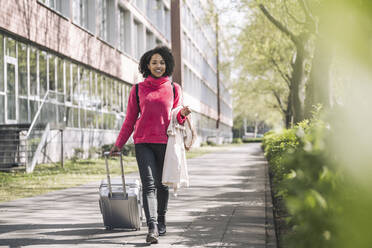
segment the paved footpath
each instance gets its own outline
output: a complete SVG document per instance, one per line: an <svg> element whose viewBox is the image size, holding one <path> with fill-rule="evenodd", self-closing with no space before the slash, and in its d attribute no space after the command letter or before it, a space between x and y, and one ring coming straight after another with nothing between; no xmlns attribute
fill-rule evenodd
<svg viewBox="0 0 372 248"><path fill-rule="evenodd" d="M169 203L167 235L160 237L160 243L152 246L157 247L214 247L275 248L275 235L273 229L271 199L268 184L267 163L264 158L259 143L223 148L219 148L219 151L188 160L190 179L190 188L181 190L177 198L172 196ZM0 204L0 247L43 247L47 248L74 247L84 247L88 248L103 247L146 247L145 238L147 228L143 228L139 231L118 230L106 231L102 223L102 218L98 204L98 191L99 181L85 185L58 191L35 197L22 199ZM128 177L138 177L133 174Z"/></svg>

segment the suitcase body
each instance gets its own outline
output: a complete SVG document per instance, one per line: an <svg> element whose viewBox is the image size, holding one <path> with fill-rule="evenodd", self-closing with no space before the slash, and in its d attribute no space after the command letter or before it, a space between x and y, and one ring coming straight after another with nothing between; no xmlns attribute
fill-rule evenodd
<svg viewBox="0 0 372 248"><path fill-rule="evenodd" d="M120 228L140 230L141 225L141 221L143 217L142 212L142 203L141 199L142 193L142 189L139 180L135 179L129 179L125 180L121 154L120 156L120 163L122 170L122 178L110 179L109 170L107 160L107 156L105 156L107 173L107 179L101 181L101 184L99 188L99 204L103 219L104 225L108 231L115 228ZM126 188L122 188L124 184Z"/></svg>

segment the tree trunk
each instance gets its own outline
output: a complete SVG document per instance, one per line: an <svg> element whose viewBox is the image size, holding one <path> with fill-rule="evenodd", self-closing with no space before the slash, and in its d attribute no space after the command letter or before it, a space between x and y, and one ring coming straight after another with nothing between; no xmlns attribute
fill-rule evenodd
<svg viewBox="0 0 372 248"><path fill-rule="evenodd" d="M306 92L305 113L305 118L311 118L314 105L321 104L323 108L328 109L332 104L332 95L330 77L329 73L332 60L332 52L329 46L327 46L323 36L319 35L316 41L315 48L314 57L312 62L312 66L309 80L307 84Z"/></svg>
<svg viewBox="0 0 372 248"><path fill-rule="evenodd" d="M291 82L290 89L292 98L291 99L292 106L293 120L294 124L296 124L304 119L304 113L303 115L304 107L304 101L305 95L304 97L305 74L305 51L304 47L305 42L300 42L302 43L296 44L297 52L294 64L293 65L293 69L291 78Z"/></svg>
<svg viewBox="0 0 372 248"><path fill-rule="evenodd" d="M285 125L287 129L291 128L292 124L292 116L293 118L292 111L292 107L291 100L292 102L291 98L292 100L291 91L288 96L287 106L286 110L284 114L285 114Z"/></svg>

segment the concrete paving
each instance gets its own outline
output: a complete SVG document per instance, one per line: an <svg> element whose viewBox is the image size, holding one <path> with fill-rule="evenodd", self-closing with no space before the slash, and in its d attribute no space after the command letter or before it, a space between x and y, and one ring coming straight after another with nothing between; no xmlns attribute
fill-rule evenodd
<svg viewBox="0 0 372 248"><path fill-rule="evenodd" d="M259 143L254 143L226 148L222 148L217 152L204 155L200 157L188 160L190 179L190 188L182 189L177 197L171 196L167 218L168 223L166 236L162 236L159 243L151 246L160 247L217 247L272 248L276 247L274 234L270 188L268 184L267 163L264 158ZM73 247L89 248L102 247L141 247L146 246L145 239L147 229L144 225L140 231L118 230L106 231L104 227L98 204L98 191L99 181L85 185L58 191L35 197L21 199L0 204L0 247L44 247L50 248ZM127 177L139 177L135 173Z"/></svg>

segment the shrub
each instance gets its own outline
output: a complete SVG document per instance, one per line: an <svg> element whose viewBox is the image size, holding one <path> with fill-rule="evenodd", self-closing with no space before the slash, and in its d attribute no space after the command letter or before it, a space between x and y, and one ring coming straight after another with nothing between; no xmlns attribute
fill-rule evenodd
<svg viewBox="0 0 372 248"><path fill-rule="evenodd" d="M277 199L284 201L286 219L289 230L282 240L285 244L283 247L294 247L298 248L307 247L332 247L336 234L335 217L340 210L337 198L340 192L342 178L339 171L335 169L335 162L328 153L326 141L328 133L325 123L317 118L311 120L302 122L292 129L286 130L279 133L271 132L267 133L264 137L263 145L265 153L270 165L270 171L272 178L273 191Z"/></svg>
<svg viewBox="0 0 372 248"><path fill-rule="evenodd" d="M123 155L128 156L135 156L135 145L133 144L127 144L123 146L122 151Z"/></svg>
<svg viewBox="0 0 372 248"><path fill-rule="evenodd" d="M242 144L243 142L241 138L233 138L233 139L232 143L235 144Z"/></svg>
<svg viewBox="0 0 372 248"><path fill-rule="evenodd" d="M200 145L202 147L207 146L207 142L201 142Z"/></svg>
<svg viewBox="0 0 372 248"><path fill-rule="evenodd" d="M299 144L299 141L294 129L290 129L288 130L284 130L280 132L276 132L272 131L265 134L263 144L265 155L269 162L271 171L274 176L273 181L276 183L281 181L285 173L289 173L289 169L283 164L283 160L289 155L293 154L296 150Z"/></svg>
<svg viewBox="0 0 372 248"><path fill-rule="evenodd" d="M102 145L101 148L102 155L103 157L103 153L107 151L110 151L114 144L104 144L106 145Z"/></svg>
<svg viewBox="0 0 372 248"><path fill-rule="evenodd" d="M122 150L121 150L124 156L135 156L135 145L133 144L127 144L123 146ZM102 155L103 157L103 152L110 151L114 144L106 144L101 146Z"/></svg>
<svg viewBox="0 0 372 248"><path fill-rule="evenodd" d="M102 153L101 148L95 147L90 147L88 151L88 159L99 157Z"/></svg>
<svg viewBox="0 0 372 248"><path fill-rule="evenodd" d="M208 140L207 142L206 142L208 146L216 146L216 143L213 141Z"/></svg>
<svg viewBox="0 0 372 248"><path fill-rule="evenodd" d="M82 159L84 154L84 150L81 148L74 148L74 154L71 159L74 163L75 162L80 159Z"/></svg>
<svg viewBox="0 0 372 248"><path fill-rule="evenodd" d="M334 141L334 137L343 137L341 132L337 132L337 125L344 125L344 123L334 121L329 125L323 122L316 114L311 120L299 123L295 128L279 133L271 132L265 135L263 145L270 164L270 174L276 180L272 183L275 203L278 198L282 200L285 212L281 217L285 218L287 226L287 231L279 240L284 243L279 247L298 248L313 247L326 248L370 247L372 240L370 233L370 225L372 204L371 185L370 180L364 181L351 172L350 168L355 168L361 169L358 173L369 176L368 167L361 167L358 160L343 160L340 151L352 156L355 151L335 150L330 141ZM274 213L278 213L278 205L274 205ZM350 142L350 140L344 140L336 139L341 142ZM361 161L366 164L371 161Z"/></svg>

